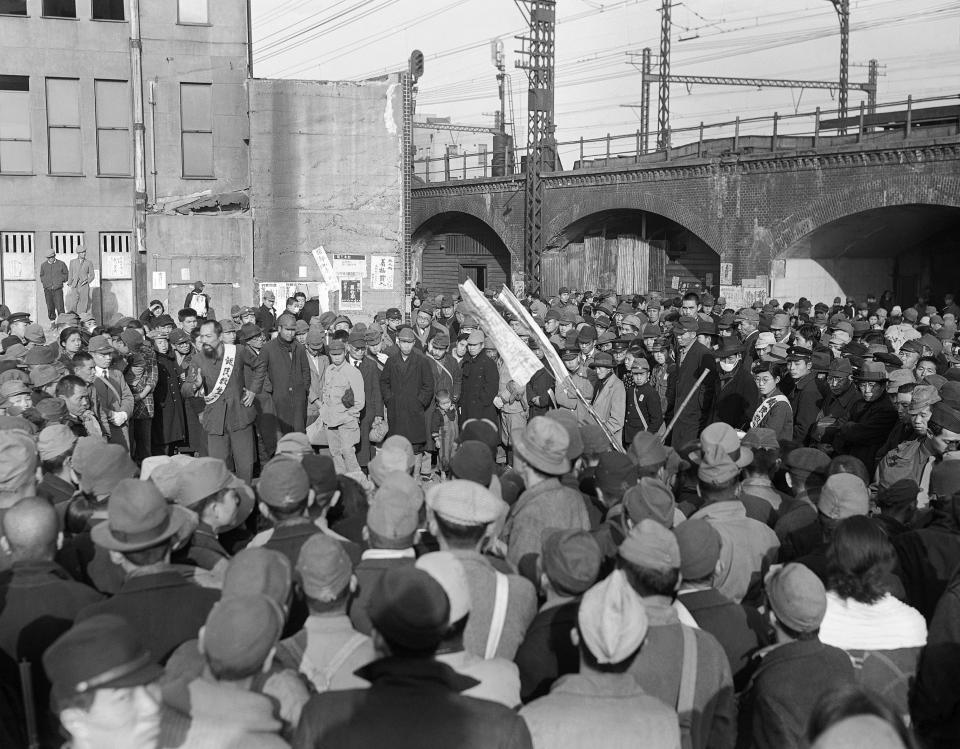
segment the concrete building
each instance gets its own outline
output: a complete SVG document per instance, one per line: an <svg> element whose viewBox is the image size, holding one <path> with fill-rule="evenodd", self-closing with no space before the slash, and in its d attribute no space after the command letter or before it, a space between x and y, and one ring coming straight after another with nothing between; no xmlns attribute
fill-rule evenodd
<svg viewBox="0 0 960 749"><path fill-rule="evenodd" d="M310 251L323 245L341 275L325 287L324 302L337 304L342 279L349 310L362 319L387 306L402 306L404 283L401 158L403 112L400 75L358 84L250 80L246 0L0 0L0 300L13 310L27 310L46 321L38 267L51 247L67 264L82 245L97 271L93 314L106 324L158 297L174 315L197 279L204 281L217 316L224 317L233 304L257 303L260 281L315 293L323 276ZM143 188L137 222L137 86L142 96L143 155L140 164ZM131 9L137 10L139 24L130 22ZM139 50L140 76L132 57ZM139 28L140 43L130 43ZM143 226L141 243L134 229Z"/></svg>

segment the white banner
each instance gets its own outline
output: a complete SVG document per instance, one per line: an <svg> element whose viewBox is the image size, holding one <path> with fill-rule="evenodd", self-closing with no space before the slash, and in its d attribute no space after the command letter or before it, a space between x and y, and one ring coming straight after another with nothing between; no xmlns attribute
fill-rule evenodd
<svg viewBox="0 0 960 749"><path fill-rule="evenodd" d="M337 287L339 284L339 280L335 271L323 247L319 246L310 252L311 253L319 269L321 276L321 283L331 287Z"/></svg>
<svg viewBox="0 0 960 749"><path fill-rule="evenodd" d="M470 304L481 322L481 326L488 337L492 338L510 374L511 379L520 385L525 387L533 375L543 366L526 343L521 340L471 280L467 279L464 284L459 285L462 297Z"/></svg>
<svg viewBox="0 0 960 749"><path fill-rule="evenodd" d="M394 284L395 256L386 255L372 255L370 259L371 264L370 283L370 289L375 290L393 290Z"/></svg>

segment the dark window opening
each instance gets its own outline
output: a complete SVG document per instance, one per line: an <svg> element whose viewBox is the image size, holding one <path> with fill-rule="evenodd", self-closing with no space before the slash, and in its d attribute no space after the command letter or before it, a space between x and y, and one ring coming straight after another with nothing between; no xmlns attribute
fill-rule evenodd
<svg viewBox="0 0 960 749"><path fill-rule="evenodd" d="M124 0L92 0L92 12L91 16L93 20L102 20L121 21L125 20L124 7Z"/></svg>
<svg viewBox="0 0 960 749"><path fill-rule="evenodd" d="M42 15L46 17L63 18L76 18L76 4L75 0L43 0L42 9Z"/></svg>
<svg viewBox="0 0 960 749"><path fill-rule="evenodd" d="M12 15L27 16L27 11L26 0L0 0L0 15Z"/></svg>

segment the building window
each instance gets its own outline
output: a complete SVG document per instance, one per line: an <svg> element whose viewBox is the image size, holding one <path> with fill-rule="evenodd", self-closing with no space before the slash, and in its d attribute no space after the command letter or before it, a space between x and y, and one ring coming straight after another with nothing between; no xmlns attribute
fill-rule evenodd
<svg viewBox="0 0 960 749"><path fill-rule="evenodd" d="M81 152L82 144L80 124L79 83L78 79L47 78L46 83L49 165L49 173L54 174L66 174L75 175L82 174L82 161Z"/></svg>
<svg viewBox="0 0 960 749"><path fill-rule="evenodd" d="M214 177L212 109L212 84L181 83L181 129L182 151L182 177L187 178Z"/></svg>
<svg viewBox="0 0 960 749"><path fill-rule="evenodd" d="M125 21L124 8L124 0L92 0L91 15L91 19L96 20Z"/></svg>
<svg viewBox="0 0 960 749"><path fill-rule="evenodd" d="M29 100L29 76L0 75L0 173L32 173L32 164Z"/></svg>
<svg viewBox="0 0 960 749"><path fill-rule="evenodd" d="M26 0L0 0L0 15L10 15L27 16L27 9Z"/></svg>
<svg viewBox="0 0 960 749"><path fill-rule="evenodd" d="M178 0L178 22L182 24L209 24L208 7L208 0Z"/></svg>
<svg viewBox="0 0 960 749"><path fill-rule="evenodd" d="M100 246L101 274L103 279L127 279L132 277L132 267L130 247L131 241L131 232L103 232L99 234Z"/></svg>
<svg viewBox="0 0 960 749"><path fill-rule="evenodd" d="M127 81L120 81L95 80L95 94L97 141L98 174L110 176L129 176L132 172L130 127L131 115L131 104Z"/></svg>
<svg viewBox="0 0 960 749"><path fill-rule="evenodd" d="M44 17L63 18L67 18L76 19L76 4L75 0L43 0L42 7L42 14Z"/></svg>
<svg viewBox="0 0 960 749"><path fill-rule="evenodd" d="M75 254L84 244L83 240L84 236L83 232L51 232L51 246L57 255Z"/></svg>

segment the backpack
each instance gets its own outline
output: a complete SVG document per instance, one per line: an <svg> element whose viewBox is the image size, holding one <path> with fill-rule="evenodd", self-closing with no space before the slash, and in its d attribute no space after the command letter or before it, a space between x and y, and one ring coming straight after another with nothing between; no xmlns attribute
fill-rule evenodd
<svg viewBox="0 0 960 749"><path fill-rule="evenodd" d="M366 636L360 633L355 633L333 656L328 663L321 667L314 664L305 653L307 634L305 630L287 640L278 644L278 655L282 662L290 664L308 679L317 693L328 691L334 677L354 652L367 640Z"/></svg>

